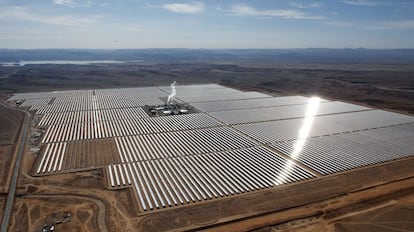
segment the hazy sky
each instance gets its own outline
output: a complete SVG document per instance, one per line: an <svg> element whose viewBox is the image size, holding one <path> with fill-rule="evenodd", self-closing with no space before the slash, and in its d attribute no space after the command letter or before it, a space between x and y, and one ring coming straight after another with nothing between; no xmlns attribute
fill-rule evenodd
<svg viewBox="0 0 414 232"><path fill-rule="evenodd" d="M0 48L107 48L111 49L122 48L305 48L310 47L347 48L414 48L414 0L369 0L281 1L275 0L215 1L179 1L155 0L151 1L127 0L0 0Z"/></svg>

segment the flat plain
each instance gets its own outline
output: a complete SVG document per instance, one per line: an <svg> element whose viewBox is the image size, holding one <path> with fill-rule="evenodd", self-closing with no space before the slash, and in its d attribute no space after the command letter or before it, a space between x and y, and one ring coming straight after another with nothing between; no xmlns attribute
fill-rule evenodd
<svg viewBox="0 0 414 232"><path fill-rule="evenodd" d="M3 194L7 192L8 186L8 182L11 174L10 169L13 165L13 155L15 151L16 145L18 141L21 125L23 121L23 116L21 112L17 112L12 109L7 109L4 105L0 105L0 160L0 190Z"/></svg>
<svg viewBox="0 0 414 232"><path fill-rule="evenodd" d="M117 64L71 65L31 65L0 68L0 85L3 92L25 92L59 90L127 87L136 86L156 86L169 85L172 81L176 80L178 84L216 83L239 89L265 91L273 95L317 95L325 98L349 101L376 107L410 113L414 112L412 101L414 97L414 69L411 64L363 63L358 64L289 62L228 62L187 63L183 62L148 62Z"/></svg>
<svg viewBox="0 0 414 232"><path fill-rule="evenodd" d="M126 231L183 230L202 229L228 231L251 230L302 230L328 224L327 230L334 231L340 227L347 231L362 231L347 224L347 220L364 220L364 211L384 205L393 208L403 207L410 209L413 200L404 200L414 192L412 166L414 161L412 157L345 171L323 177L312 179L268 189L264 188L253 192L152 211L144 211L134 188L111 186L107 165L123 163L120 157L129 157L116 151L119 144L128 144L130 140L148 141L152 136L130 134L119 130L116 141L96 133L97 138L75 141L62 139L46 141L49 145L66 143L66 154L74 154L61 160L63 173L38 175L41 159L38 154L29 153L24 158L24 163L19 181L18 196L10 228L21 230L39 230L54 212L70 211L74 215L72 221L57 226L68 231L115 231L121 228ZM3 76L1 80L3 93L80 89L129 87L134 86L166 86L174 80L181 84L216 83L245 91L260 91L274 96L293 95L311 96L318 95L325 99L357 103L359 112L366 106L390 110L409 115L414 112L413 97L413 79L414 71L410 65L354 65L343 65L240 63L236 64L206 63L191 64L169 63L142 64L80 65L29 65L21 67L2 67ZM210 113L221 120L231 125L245 122L227 116L224 112ZM147 164L141 167L153 176L157 174L151 169L164 164L160 162ZM180 159L178 165L208 158L204 156L188 159ZM46 167L52 171L59 168L59 162ZM111 170L123 171L125 167L112 165ZM46 148L44 145L39 154L44 154ZM163 134L174 133L160 129ZM350 217L360 214L362 219ZM287 159L287 154L276 153ZM228 160L236 155L228 154ZM294 219L307 218L301 222ZM40 202L45 206L39 209ZM282 224L290 221L295 224ZM395 215L402 213L397 209ZM197 173L194 169L188 173Z"/></svg>

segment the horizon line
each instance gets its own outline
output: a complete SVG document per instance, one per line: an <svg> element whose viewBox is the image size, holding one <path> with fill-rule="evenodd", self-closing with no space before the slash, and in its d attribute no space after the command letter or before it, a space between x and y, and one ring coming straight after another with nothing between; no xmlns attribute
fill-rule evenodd
<svg viewBox="0 0 414 232"><path fill-rule="evenodd" d="M414 50L414 46L413 48L376 48L356 47L355 48L349 47L338 48L324 47L316 47L294 48L183 48L185 47L179 48L173 48L175 47L168 48L153 47L149 48L0 48L0 50L297 50L314 49L318 49L341 50Z"/></svg>

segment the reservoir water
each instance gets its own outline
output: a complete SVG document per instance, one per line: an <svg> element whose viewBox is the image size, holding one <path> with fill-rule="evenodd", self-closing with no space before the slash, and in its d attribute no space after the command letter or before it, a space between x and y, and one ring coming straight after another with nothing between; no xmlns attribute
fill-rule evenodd
<svg viewBox="0 0 414 232"><path fill-rule="evenodd" d="M4 67L11 66L21 66L30 65L35 64L33 65L48 64L67 64L80 65L101 64L119 64L129 62L140 62L140 60L130 60L126 61L110 60L43 60L39 61L30 61L10 62L1 62L0 65Z"/></svg>

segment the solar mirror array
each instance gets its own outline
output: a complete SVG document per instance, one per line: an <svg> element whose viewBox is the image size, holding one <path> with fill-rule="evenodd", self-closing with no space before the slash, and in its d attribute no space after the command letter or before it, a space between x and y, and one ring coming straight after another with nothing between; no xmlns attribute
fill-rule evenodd
<svg viewBox="0 0 414 232"><path fill-rule="evenodd" d="M144 111L144 106L164 104L170 91L170 86L112 89L62 91L15 94L9 101L24 101L19 107L27 107L41 117L37 126L44 129L41 141L42 149L33 169L34 175L49 175L101 168L105 170L108 189L132 188L141 211L147 211L229 196L296 182L414 155L414 117L403 115L342 102L299 96L276 97L256 92L245 92L214 84L198 85L176 86L176 102L188 104L198 109L197 113L152 117Z"/></svg>

